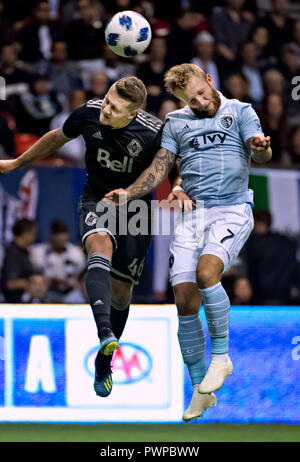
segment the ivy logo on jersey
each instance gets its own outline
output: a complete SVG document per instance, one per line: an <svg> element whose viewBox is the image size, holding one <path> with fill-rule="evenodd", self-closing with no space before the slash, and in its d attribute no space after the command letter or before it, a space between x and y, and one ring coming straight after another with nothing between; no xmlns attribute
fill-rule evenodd
<svg viewBox="0 0 300 462"><path fill-rule="evenodd" d="M85 222L87 225L88 226L94 226L96 224L98 217L96 213L91 211L91 213L90 211L86 217Z"/></svg>
<svg viewBox="0 0 300 462"><path fill-rule="evenodd" d="M119 349L114 352L112 363L113 371L113 382L117 385L125 385L140 381L148 377L152 369L152 359L148 351L139 345L131 342L125 342L120 344ZM88 352L84 360L85 368L89 375L92 377L94 376L94 361L99 349L99 345Z"/></svg>
<svg viewBox="0 0 300 462"><path fill-rule="evenodd" d="M225 114L221 116L219 120L220 124L223 127L221 128L230 129L233 125L234 119L232 115L230 114Z"/></svg>
<svg viewBox="0 0 300 462"><path fill-rule="evenodd" d="M189 146L195 150L199 150L201 145L218 144L223 144L226 139L227 135L228 134L220 132L218 133L204 134L198 137L193 138L190 142L189 140Z"/></svg>
<svg viewBox="0 0 300 462"><path fill-rule="evenodd" d="M128 145L127 144L127 149L131 157L135 158L139 155L143 148L142 147L140 143L137 139L132 139Z"/></svg>

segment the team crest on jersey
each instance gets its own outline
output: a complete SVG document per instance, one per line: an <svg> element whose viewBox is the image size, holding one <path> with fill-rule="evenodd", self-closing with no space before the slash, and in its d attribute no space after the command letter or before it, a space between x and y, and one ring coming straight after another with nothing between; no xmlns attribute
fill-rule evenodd
<svg viewBox="0 0 300 462"><path fill-rule="evenodd" d="M96 224L98 217L96 213L91 211L91 213L90 211L86 217L85 222L87 225L88 226L92 226Z"/></svg>
<svg viewBox="0 0 300 462"><path fill-rule="evenodd" d="M232 127L234 120L233 115L229 114L224 114L219 118L219 122L222 127L222 128L226 129L230 129Z"/></svg>
<svg viewBox="0 0 300 462"><path fill-rule="evenodd" d="M131 157L136 158L142 150L143 149L140 143L137 139L132 139L128 145L127 144L127 149L129 154Z"/></svg>

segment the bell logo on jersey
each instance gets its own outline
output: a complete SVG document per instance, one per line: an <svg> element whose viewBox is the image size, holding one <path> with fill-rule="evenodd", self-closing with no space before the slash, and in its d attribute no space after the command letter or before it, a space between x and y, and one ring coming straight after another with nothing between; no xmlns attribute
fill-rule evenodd
<svg viewBox="0 0 300 462"><path fill-rule="evenodd" d="M132 172L133 160L134 159L129 157L125 155L122 162L118 160L110 160L110 153L106 150L102 149L98 149L98 153L97 160L100 164L102 167L107 168L114 172L121 172L126 173L124 172L130 173Z"/></svg>

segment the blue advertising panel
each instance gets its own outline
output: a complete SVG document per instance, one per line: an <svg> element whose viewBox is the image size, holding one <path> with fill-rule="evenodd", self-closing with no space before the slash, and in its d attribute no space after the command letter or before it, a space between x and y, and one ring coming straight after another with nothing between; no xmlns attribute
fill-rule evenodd
<svg viewBox="0 0 300 462"><path fill-rule="evenodd" d="M4 340L4 324L3 320L0 319L0 406L4 406L5 383L5 359Z"/></svg>
<svg viewBox="0 0 300 462"><path fill-rule="evenodd" d="M217 406L206 411L202 420L197 422L231 422L235 423L256 422L273 422L300 423L300 307L244 307L232 307L230 317L230 340L229 353L234 369L232 375L226 379L220 391L216 392L217 400ZM192 389L186 368L185 370L185 407L187 407L192 395ZM207 368L210 361L210 345L203 308L201 308L200 316L204 326L207 338Z"/></svg>
<svg viewBox="0 0 300 462"><path fill-rule="evenodd" d="M14 406L61 406L65 405L65 387L66 383L65 370L65 349L64 320L42 319L19 319L13 321L13 350L14 354L13 381L14 385L13 402Z"/></svg>
<svg viewBox="0 0 300 462"><path fill-rule="evenodd" d="M113 358L114 386L111 395L104 400L96 396L93 388L94 360L99 343L91 311L88 305L73 306L69 305L0 305L0 421L91 422L182 422L182 414L189 404L192 394L192 388L187 370L182 368L182 360L177 338L178 319L175 305L133 305L120 348ZM230 356L234 365L233 373L216 393L218 405L205 411L202 419L191 422L196 424L215 422L242 423L253 422L279 422L293 424L300 424L300 307L245 307L231 307L230 324ZM210 361L210 344L204 312L202 307L200 312L207 338L207 368Z"/></svg>

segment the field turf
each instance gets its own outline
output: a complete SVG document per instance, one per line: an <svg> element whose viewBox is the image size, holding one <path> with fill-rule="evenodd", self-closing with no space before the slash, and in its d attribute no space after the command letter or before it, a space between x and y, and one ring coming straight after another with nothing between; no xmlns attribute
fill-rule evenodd
<svg viewBox="0 0 300 462"><path fill-rule="evenodd" d="M0 442L300 442L300 425L276 424L227 424L223 423L201 424L184 424L180 425L174 424L62 424L27 423L1 423L0 428Z"/></svg>

